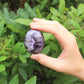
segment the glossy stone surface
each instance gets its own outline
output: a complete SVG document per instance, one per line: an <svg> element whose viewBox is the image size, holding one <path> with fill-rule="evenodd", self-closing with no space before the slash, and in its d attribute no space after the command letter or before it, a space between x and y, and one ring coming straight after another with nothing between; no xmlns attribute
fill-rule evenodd
<svg viewBox="0 0 84 84"><path fill-rule="evenodd" d="M33 54L36 54L41 52L44 46L44 37L42 33L40 31L36 30L32 30L28 31L25 37L25 42L24 40L25 47L27 50L29 52Z"/></svg>

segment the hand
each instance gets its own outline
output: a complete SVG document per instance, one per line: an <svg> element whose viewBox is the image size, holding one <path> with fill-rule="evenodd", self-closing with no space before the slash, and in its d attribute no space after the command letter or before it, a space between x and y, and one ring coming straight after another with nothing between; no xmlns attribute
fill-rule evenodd
<svg viewBox="0 0 84 84"><path fill-rule="evenodd" d="M46 66L52 69L57 71L66 73L72 75L76 76L83 80L84 80L84 74L83 76L84 72L84 60L81 55L79 50L78 47L75 36L72 34L58 22L56 21L51 21L43 19L34 18L33 20L34 22L30 24L31 29L34 29L50 33L54 35L59 42L62 48L62 52L58 58L53 58L49 56L47 56L43 54L36 54L31 56L31 58L35 60L41 64Z"/></svg>

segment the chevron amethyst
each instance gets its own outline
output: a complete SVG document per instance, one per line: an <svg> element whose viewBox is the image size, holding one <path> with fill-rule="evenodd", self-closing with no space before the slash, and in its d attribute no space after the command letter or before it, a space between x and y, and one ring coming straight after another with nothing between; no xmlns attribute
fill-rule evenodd
<svg viewBox="0 0 84 84"><path fill-rule="evenodd" d="M36 30L32 30L28 31L25 37L25 42L24 40L25 47L27 50L29 52L33 54L36 54L41 52L44 46L44 37L42 33L40 31Z"/></svg>

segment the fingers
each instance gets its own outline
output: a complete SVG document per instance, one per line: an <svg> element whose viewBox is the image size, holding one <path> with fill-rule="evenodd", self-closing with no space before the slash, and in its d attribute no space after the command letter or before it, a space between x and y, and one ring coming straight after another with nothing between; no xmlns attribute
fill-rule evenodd
<svg viewBox="0 0 84 84"><path fill-rule="evenodd" d="M69 46L69 44L71 44L74 38L74 37L65 27L64 29L64 25L63 27L59 22L55 21L51 21L43 19L34 18L33 21L34 19L34 23L31 23L30 25L31 29L35 29L46 32L50 33L54 35L56 36L54 37L56 37L63 48L67 46Z"/></svg>
<svg viewBox="0 0 84 84"><path fill-rule="evenodd" d="M41 64L52 69L53 69L57 71L62 71L60 69L63 63L63 62L57 59L58 58L53 58L45 55L43 54L34 54L36 55L32 55L31 58L37 61Z"/></svg>
<svg viewBox="0 0 84 84"><path fill-rule="evenodd" d="M42 19L35 19L37 18L33 19L34 21L34 23L31 23L30 26L32 29L35 29L46 32L51 33L53 34L55 30L53 29L51 24L53 24L53 22L51 21L46 20ZM49 25L49 26L48 27L48 25Z"/></svg>
<svg viewBox="0 0 84 84"><path fill-rule="evenodd" d="M46 20L44 19L33 18L33 20L34 22Z"/></svg>

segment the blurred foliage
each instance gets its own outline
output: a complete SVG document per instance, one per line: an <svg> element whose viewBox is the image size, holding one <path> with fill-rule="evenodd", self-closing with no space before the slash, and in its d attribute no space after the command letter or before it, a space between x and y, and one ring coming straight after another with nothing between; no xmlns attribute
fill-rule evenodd
<svg viewBox="0 0 84 84"><path fill-rule="evenodd" d="M43 18L50 20L56 20L60 22L62 24L72 33L76 36L79 48L82 55L84 57L84 16L84 7L83 0L60 0L16 0L18 1L12 0L0 0L0 84L56 84L84 84L84 82L83 82L77 78L76 77L54 71L43 66L31 59L30 58L30 53L27 52L24 46L24 38L27 31L30 30L29 24L33 21L32 20L34 17ZM43 53L50 56L54 57L58 57L61 52L61 50L60 46L58 42L53 35L43 32L43 34L45 38L45 46L42 52ZM37 79L37 83L36 82Z"/></svg>

